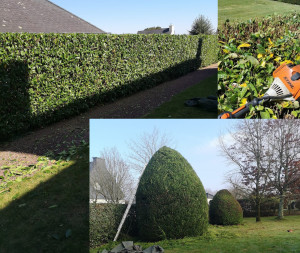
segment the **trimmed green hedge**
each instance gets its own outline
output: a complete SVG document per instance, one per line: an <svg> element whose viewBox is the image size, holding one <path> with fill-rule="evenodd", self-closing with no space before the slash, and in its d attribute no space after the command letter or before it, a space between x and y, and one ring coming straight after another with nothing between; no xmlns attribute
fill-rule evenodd
<svg viewBox="0 0 300 253"><path fill-rule="evenodd" d="M261 217L272 216L276 216L278 213L279 198L270 197L262 200L260 208L261 213ZM243 210L243 213L244 217L256 217L256 210L254 201L251 199L240 199L242 200L238 200Z"/></svg>
<svg viewBox="0 0 300 253"><path fill-rule="evenodd" d="M239 203L228 190L224 189L217 192L216 194L210 202L209 209L209 220L211 224L222 225L234 225L241 224L241 223L243 219L243 211Z"/></svg>
<svg viewBox="0 0 300 253"><path fill-rule="evenodd" d="M90 223L89 228L89 232L90 248L100 247L103 244L113 240L116 234L117 230L127 206L122 204L99 204L92 203L90 206L90 217L89 221ZM120 241L123 237L127 238L129 236L137 236L136 211L135 205L132 205L128 215L122 228L119 238Z"/></svg>
<svg viewBox="0 0 300 253"><path fill-rule="evenodd" d="M110 35L78 34L38 34L16 33L0 33L0 139L5 139L17 133L23 132L29 129L51 123L81 112L98 103L110 102L123 96L151 87L168 80L178 77L196 69L217 62L217 36L213 35L206 36L172 35Z"/></svg>
<svg viewBox="0 0 300 253"><path fill-rule="evenodd" d="M208 207L206 195L201 181L191 166L181 154L174 150L167 147L162 147L153 155L146 167L140 180L136 195L136 214L140 240L146 241L157 241L167 239L174 239L202 235L207 231L208 223Z"/></svg>
<svg viewBox="0 0 300 253"><path fill-rule="evenodd" d="M276 1L283 2L287 3L300 5L300 4L299 0L273 0Z"/></svg>

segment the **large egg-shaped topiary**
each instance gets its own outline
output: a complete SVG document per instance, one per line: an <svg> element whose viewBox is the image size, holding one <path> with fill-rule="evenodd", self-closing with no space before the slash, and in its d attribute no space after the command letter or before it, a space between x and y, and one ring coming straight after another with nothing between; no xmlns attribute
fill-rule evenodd
<svg viewBox="0 0 300 253"><path fill-rule="evenodd" d="M241 223L243 218L243 212L241 207L239 203L232 195L229 191L225 189L226 190L221 190L216 193L216 194L210 202L209 209L209 219L211 224L224 225L236 225Z"/></svg>
<svg viewBox="0 0 300 253"><path fill-rule="evenodd" d="M161 147L153 156L146 167L139 183L136 196L136 208L139 233L142 240L149 241L156 241L164 239L178 238L182 238L186 236L197 236L201 235L207 230L208 222L208 207L206 195L202 184L199 178L191 166L181 154L171 148L165 147Z"/></svg>

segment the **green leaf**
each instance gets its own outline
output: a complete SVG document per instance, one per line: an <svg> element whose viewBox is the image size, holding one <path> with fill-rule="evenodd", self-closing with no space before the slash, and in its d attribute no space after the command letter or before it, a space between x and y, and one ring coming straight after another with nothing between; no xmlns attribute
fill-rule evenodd
<svg viewBox="0 0 300 253"><path fill-rule="evenodd" d="M296 111L292 111L291 114L296 118L298 116L298 112Z"/></svg>
<svg viewBox="0 0 300 253"><path fill-rule="evenodd" d="M58 205L53 205L51 206L47 207L50 209L58 207Z"/></svg>
<svg viewBox="0 0 300 253"><path fill-rule="evenodd" d="M256 66L259 65L259 62L255 57L251 56L246 56L246 59L250 61L252 64L252 65Z"/></svg>
<svg viewBox="0 0 300 253"><path fill-rule="evenodd" d="M260 114L261 118L264 119L270 119L270 115L268 111L261 111Z"/></svg>

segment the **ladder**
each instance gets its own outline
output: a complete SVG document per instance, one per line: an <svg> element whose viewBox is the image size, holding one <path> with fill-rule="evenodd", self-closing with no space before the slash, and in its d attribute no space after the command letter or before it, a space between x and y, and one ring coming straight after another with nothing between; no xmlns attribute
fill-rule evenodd
<svg viewBox="0 0 300 253"><path fill-rule="evenodd" d="M119 235L126 218L127 218L127 216L131 207L136 194L137 188L138 188L139 182L144 171L146 166L145 165L142 171L141 176L139 178L138 183L135 189L134 190L132 195L129 201L126 209L123 216L118 228L118 229L113 241L117 241Z"/></svg>

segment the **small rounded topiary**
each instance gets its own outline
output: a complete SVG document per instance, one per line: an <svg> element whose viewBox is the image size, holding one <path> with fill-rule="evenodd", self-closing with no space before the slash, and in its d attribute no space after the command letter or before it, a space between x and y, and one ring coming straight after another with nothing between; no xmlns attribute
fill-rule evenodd
<svg viewBox="0 0 300 253"><path fill-rule="evenodd" d="M181 154L171 148L165 147L161 147L153 156L146 167L140 180L136 195L136 207L139 235L142 240L149 241L156 241L164 239L171 239L182 238L186 236L197 236L201 235L207 230L208 222L208 207L206 195L202 184L199 178L191 166Z"/></svg>
<svg viewBox="0 0 300 253"><path fill-rule="evenodd" d="M210 202L209 211L209 219L211 224L222 225L236 225L241 223L243 218L243 212L241 207L237 200L236 200L228 190L219 190Z"/></svg>

